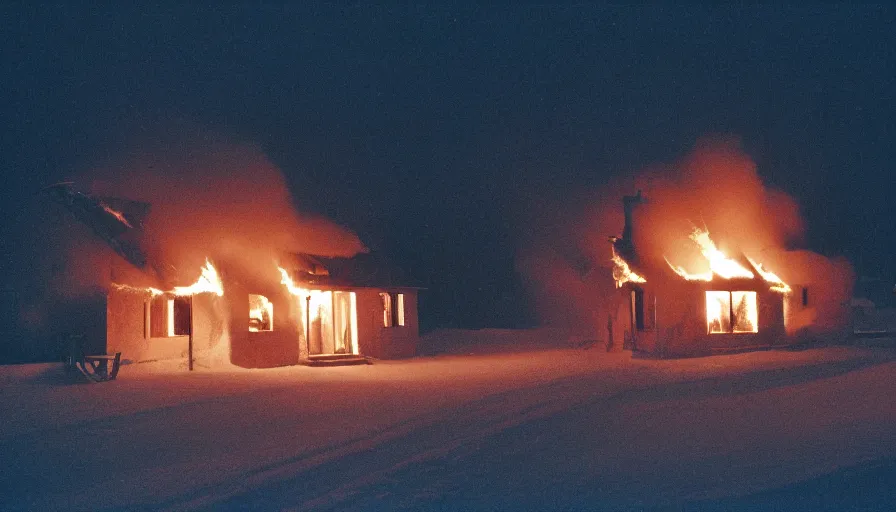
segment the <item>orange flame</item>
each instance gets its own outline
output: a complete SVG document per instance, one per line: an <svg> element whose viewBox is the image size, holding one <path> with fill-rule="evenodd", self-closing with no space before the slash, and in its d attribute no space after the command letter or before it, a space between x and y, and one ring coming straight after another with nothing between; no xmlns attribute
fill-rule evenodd
<svg viewBox="0 0 896 512"><path fill-rule="evenodd" d="M711 281L713 275L711 271L705 273L693 274L687 272L683 267L679 266L673 265L668 259L664 258L667 263L671 269L686 280L690 280Z"/></svg>
<svg viewBox="0 0 896 512"><path fill-rule="evenodd" d="M321 308L326 308L328 304L332 304L332 292L328 291L314 290L304 288L297 286L289 275L288 271L281 267L278 267L282 277L281 284L285 285L288 290L291 294L307 300L307 303L302 307L309 308L309 315L312 321L319 317Z"/></svg>
<svg viewBox="0 0 896 512"><path fill-rule="evenodd" d="M757 271L762 275L763 279L770 283L772 283L771 290L782 293L790 293L792 290L783 280L774 273L764 269L761 264L747 257L749 261Z"/></svg>
<svg viewBox="0 0 896 512"><path fill-rule="evenodd" d="M700 247L701 252L708 262L710 267L709 272L692 274L686 271L683 267L672 264L669 260L664 258L669 267L677 274L687 280L711 281L714 274L726 279L737 278L745 278L754 279L755 275L736 261L729 258L720 250L716 246L710 237L708 231L695 227L689 237L693 241ZM772 285L770 290L782 293L788 293L792 290L782 279L772 272L765 270L761 264L751 259L746 258L763 279Z"/></svg>
<svg viewBox="0 0 896 512"><path fill-rule="evenodd" d="M755 278L754 274L735 261L729 258L721 251L716 246L709 236L708 231L695 228L690 236L691 240L698 244L703 255L709 262L711 272L726 279L737 278Z"/></svg>
<svg viewBox="0 0 896 512"><path fill-rule="evenodd" d="M693 241L698 245L702 254L709 264L709 272L693 274L687 272L683 267L674 265L666 259L667 264L679 275L688 280L711 281L714 274L726 279L737 278L755 278L754 274L735 261L729 258L720 250L716 246L710 237L708 231L695 227L689 237Z"/></svg>
<svg viewBox="0 0 896 512"><path fill-rule="evenodd" d="M164 291L151 287L136 287L129 285L112 283L112 287L119 290L147 293L156 296L168 293L178 296L184 296L205 293L213 293L219 296L224 296L223 285L218 273L214 266L206 258L206 262L201 271L201 275L193 285L181 287L174 287L172 290Z"/></svg>
<svg viewBox="0 0 896 512"><path fill-rule="evenodd" d="M265 330L272 330L273 320L273 305L267 297L260 295L250 295L249 300L250 307L249 312L249 332L259 332Z"/></svg>
<svg viewBox="0 0 896 512"><path fill-rule="evenodd" d="M163 295L165 292L159 289L151 287L137 287L129 285L114 283L114 282L110 284L114 288L118 290L140 293L149 293L153 296Z"/></svg>
<svg viewBox="0 0 896 512"><path fill-rule="evenodd" d="M613 277L616 282L616 287L620 288L624 283L628 282L645 283L646 279L631 270L627 262L618 255L613 247L612 260L614 264L613 273Z"/></svg>
<svg viewBox="0 0 896 512"><path fill-rule="evenodd" d="M192 285L185 287L175 287L173 293L178 296L191 295L201 293L214 293L219 296L223 296L223 285L217 272L207 258L206 263L202 269L201 274L197 281Z"/></svg>
<svg viewBox="0 0 896 512"><path fill-rule="evenodd" d="M277 267L281 275L281 284L285 285L290 293L297 296L305 296L309 290L304 289L299 287L295 285L288 272L283 267Z"/></svg>
<svg viewBox="0 0 896 512"><path fill-rule="evenodd" d="M706 308L707 328L709 333L725 333L729 331L729 326L725 324L730 322L730 296L728 292L710 291L706 293Z"/></svg>

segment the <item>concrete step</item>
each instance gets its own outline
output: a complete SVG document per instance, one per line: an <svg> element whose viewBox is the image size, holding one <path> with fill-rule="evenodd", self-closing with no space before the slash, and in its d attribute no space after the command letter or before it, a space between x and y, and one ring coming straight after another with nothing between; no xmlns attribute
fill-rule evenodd
<svg viewBox="0 0 896 512"><path fill-rule="evenodd" d="M351 354L322 354L320 355L310 355L307 361L303 361L302 364L318 367L327 366L358 365L363 364L373 364L370 360L362 356Z"/></svg>

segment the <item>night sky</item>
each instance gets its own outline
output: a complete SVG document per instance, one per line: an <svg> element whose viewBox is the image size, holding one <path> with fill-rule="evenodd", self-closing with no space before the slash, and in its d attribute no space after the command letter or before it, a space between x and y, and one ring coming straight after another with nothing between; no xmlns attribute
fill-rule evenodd
<svg viewBox="0 0 896 512"><path fill-rule="evenodd" d="M65 7L0 6L2 80L3 272L16 272L15 259L34 249L22 242L34 221L20 213L41 187L102 162L148 128L183 123L259 145L283 171L300 209L324 215L357 232L368 246L386 254L429 288L422 299L422 327L523 326L533 320L514 263L520 244L527 243L529 201L598 188L609 179L682 156L705 134L738 135L766 183L796 197L807 221L807 247L827 255L846 255L861 275L896 282L896 198L893 193L894 79L894 9L844 6L804 8L586 7L347 7L336 9L224 7L207 10L174 7L128 8L105 11Z"/></svg>

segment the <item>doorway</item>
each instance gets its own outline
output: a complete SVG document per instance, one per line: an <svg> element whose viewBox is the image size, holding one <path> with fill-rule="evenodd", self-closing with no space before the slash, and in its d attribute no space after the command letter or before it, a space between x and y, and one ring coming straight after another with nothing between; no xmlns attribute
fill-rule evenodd
<svg viewBox="0 0 896 512"><path fill-rule="evenodd" d="M306 298L302 313L302 318L305 323L309 355L351 354L358 355L357 316L356 294L352 292L311 290Z"/></svg>

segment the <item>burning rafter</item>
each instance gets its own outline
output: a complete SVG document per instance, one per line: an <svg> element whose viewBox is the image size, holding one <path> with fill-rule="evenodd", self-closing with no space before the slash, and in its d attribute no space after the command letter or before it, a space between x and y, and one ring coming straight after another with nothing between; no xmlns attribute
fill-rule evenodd
<svg viewBox="0 0 896 512"><path fill-rule="evenodd" d="M620 288L625 282L645 283L646 279L631 270L631 269L627 262L617 254L613 246L612 253L612 260L614 264L613 273L613 277L616 282L616 287Z"/></svg>
<svg viewBox="0 0 896 512"><path fill-rule="evenodd" d="M792 291L790 287L779 277L774 273L764 269L761 264L747 257L748 260L760 275L762 275L763 279L772 284L771 290L783 293L788 293Z"/></svg>
<svg viewBox="0 0 896 512"><path fill-rule="evenodd" d="M332 291L315 290L303 288L296 285L290 276L287 270L278 266L282 278L281 283L286 287L290 294L305 299L308 314L311 320L317 319L320 313L320 308L328 304L332 304Z"/></svg>
<svg viewBox="0 0 896 512"><path fill-rule="evenodd" d="M137 287L124 284L112 283L112 287L119 290L143 293L149 293L153 296L165 294L170 294L178 296L185 296L203 293L213 293L219 296L224 296L223 285L217 270L207 258L205 265L202 267L200 277L192 285L179 287L174 287L173 289L165 291L151 287Z"/></svg>
<svg viewBox="0 0 896 512"><path fill-rule="evenodd" d="M754 274L734 260L730 259L721 251L716 246L710 237L708 231L695 228L690 236L691 240L698 244L703 255L709 262L711 272L726 279L737 278L746 278L751 279L755 277Z"/></svg>
<svg viewBox="0 0 896 512"><path fill-rule="evenodd" d="M85 194L75 190L71 182L62 182L47 187L43 190L55 201L63 205L80 221L87 225L99 236L118 254L138 268L146 268L147 258L140 246L133 238L133 231L139 231L123 212L110 206L109 202L89 194ZM148 210L148 205L131 201L117 200L132 205L139 205L145 214Z"/></svg>
<svg viewBox="0 0 896 512"><path fill-rule="evenodd" d="M712 281L714 274L726 279L739 278L754 279L755 274L736 261L730 258L717 248L714 242L710 237L707 230L695 227L689 237L693 241L699 246L701 253L709 264L710 271L702 273L690 273L681 266L672 264L669 260L664 258L671 269L686 280L693 281ZM761 264L747 257L749 262L755 270L766 281L771 284L771 290L783 293L789 293L791 289L782 279L772 272L765 270Z"/></svg>
<svg viewBox="0 0 896 512"><path fill-rule="evenodd" d="M296 296L306 296L309 290L301 288L295 285L287 270L281 267L277 267L281 275L281 284L285 285L290 293Z"/></svg>
<svg viewBox="0 0 896 512"><path fill-rule="evenodd" d="M700 281L711 281L713 276L712 271L704 273L700 273L692 274L686 271L683 267L674 265L666 258L664 258L666 262L673 271L680 276L689 281L699 280Z"/></svg>

